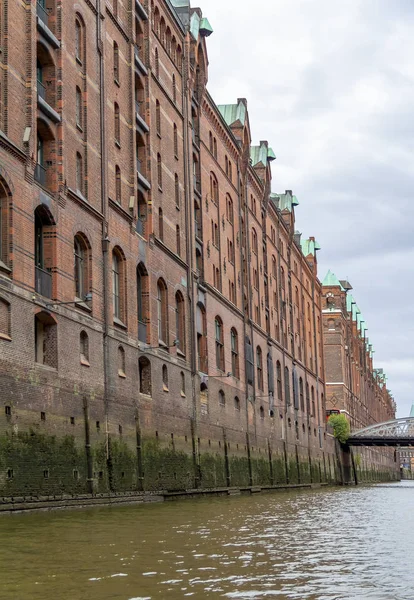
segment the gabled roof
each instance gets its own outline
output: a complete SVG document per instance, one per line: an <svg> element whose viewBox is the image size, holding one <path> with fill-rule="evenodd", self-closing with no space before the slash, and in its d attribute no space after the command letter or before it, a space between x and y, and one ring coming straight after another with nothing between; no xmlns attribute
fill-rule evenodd
<svg viewBox="0 0 414 600"><path fill-rule="evenodd" d="M317 241L313 239L308 239L306 240L301 240L301 243L302 251L305 257L309 255L315 256L316 255L316 251L320 250L321 248Z"/></svg>
<svg viewBox="0 0 414 600"><path fill-rule="evenodd" d="M259 146L251 146L250 150L250 154L251 162L253 167L260 164L264 167L266 167L268 161L275 160L276 157L272 149L265 144L266 143L261 142Z"/></svg>
<svg viewBox="0 0 414 600"><path fill-rule="evenodd" d="M328 271L322 283L322 286L336 287L340 287L341 291L345 291L342 285L334 273L329 270Z"/></svg>
<svg viewBox="0 0 414 600"><path fill-rule="evenodd" d="M246 118L247 110L244 102L240 101L236 104L232 104L218 105L218 108L223 118L228 126L230 126L238 122L243 126L245 122Z"/></svg>

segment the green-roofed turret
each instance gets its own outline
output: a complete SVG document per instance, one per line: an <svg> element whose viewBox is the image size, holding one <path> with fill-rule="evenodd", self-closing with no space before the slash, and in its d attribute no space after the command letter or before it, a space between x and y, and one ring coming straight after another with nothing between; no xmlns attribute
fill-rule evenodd
<svg viewBox="0 0 414 600"><path fill-rule="evenodd" d="M322 283L322 286L333 287L340 287L341 291L344 291L344 289L340 282L334 273L329 270L328 271Z"/></svg>
<svg viewBox="0 0 414 600"><path fill-rule="evenodd" d="M227 125L230 126L238 122L243 126L245 122L247 110L245 102L240 99L237 104L232 104L218 105L219 112L220 112Z"/></svg>

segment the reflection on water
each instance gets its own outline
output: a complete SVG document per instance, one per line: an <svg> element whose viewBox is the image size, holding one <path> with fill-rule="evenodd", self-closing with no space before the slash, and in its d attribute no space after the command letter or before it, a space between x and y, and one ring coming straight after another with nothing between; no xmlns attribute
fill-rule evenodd
<svg viewBox="0 0 414 600"><path fill-rule="evenodd" d="M10 600L138 600L194 598L332 600L374 599L379 600L414 600L414 575L411 563L414 551L414 481L372 487L294 492L245 497L210 499L140 506L5 516L0 518L0 568L0 598Z"/></svg>

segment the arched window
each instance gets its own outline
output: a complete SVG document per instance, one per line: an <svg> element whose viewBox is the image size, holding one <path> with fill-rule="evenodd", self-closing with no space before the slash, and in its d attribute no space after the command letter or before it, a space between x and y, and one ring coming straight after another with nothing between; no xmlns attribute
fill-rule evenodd
<svg viewBox="0 0 414 600"><path fill-rule="evenodd" d="M230 333L231 337L231 351L232 371L232 375L237 378L241 377L240 376L239 367L239 358L238 339L238 335L236 329L232 328Z"/></svg>
<svg viewBox="0 0 414 600"><path fill-rule="evenodd" d="M10 307L10 303L4 299L0 297L0 339L4 339L11 340L11 329L10 316L11 312Z"/></svg>
<svg viewBox="0 0 414 600"><path fill-rule="evenodd" d="M115 142L119 145L120 145L121 139L120 116L120 111L118 103L114 102L114 130Z"/></svg>
<svg viewBox="0 0 414 600"><path fill-rule="evenodd" d="M215 159L217 160L217 141L215 137L213 139L213 154Z"/></svg>
<svg viewBox="0 0 414 600"><path fill-rule="evenodd" d="M163 212L162 208L159 208L158 215L158 223L159 235L159 239L162 241L164 241L164 229Z"/></svg>
<svg viewBox="0 0 414 600"><path fill-rule="evenodd" d="M261 346L257 346L256 352L257 380L257 385L259 390L263 391L264 387L263 380L263 368L262 351L260 347Z"/></svg>
<svg viewBox="0 0 414 600"><path fill-rule="evenodd" d="M185 377L184 371L180 373L181 387L181 395L184 396L185 396L186 392Z"/></svg>
<svg viewBox="0 0 414 600"><path fill-rule="evenodd" d="M0 178L0 268L9 266L9 257L10 247L9 249L11 226L10 219L11 213L10 206L11 196L8 192L8 189L2 185L2 182Z"/></svg>
<svg viewBox="0 0 414 600"><path fill-rule="evenodd" d="M114 248L112 255L112 283L113 305L113 314L114 320L120 321L122 324L126 323L126 305L125 282L126 268L124 259L121 250L118 248Z"/></svg>
<svg viewBox="0 0 414 600"><path fill-rule="evenodd" d="M75 21L75 56L76 60L79 64L83 64L84 58L84 31L83 24L78 16Z"/></svg>
<svg viewBox="0 0 414 600"><path fill-rule="evenodd" d="M212 172L210 175L210 190L211 200L216 204L218 204L219 198L218 182L214 174Z"/></svg>
<svg viewBox="0 0 414 600"><path fill-rule="evenodd" d="M176 208L180 208L180 197L179 178L177 172L175 175L175 202Z"/></svg>
<svg viewBox="0 0 414 600"><path fill-rule="evenodd" d="M158 153L157 156L157 176L158 186L161 191L162 189L162 161L160 153Z"/></svg>
<svg viewBox="0 0 414 600"><path fill-rule="evenodd" d="M154 29L158 37L160 36L160 14L158 8L155 8L154 15L154 21L153 23Z"/></svg>
<svg viewBox="0 0 414 600"><path fill-rule="evenodd" d="M140 263L137 268L137 306L138 328L138 339L143 342L147 342L147 336L148 334L147 329L149 321L149 282L148 273L143 263Z"/></svg>
<svg viewBox="0 0 414 600"><path fill-rule="evenodd" d="M37 363L49 366L56 369L58 365L57 331L57 325L52 316L48 313L41 312L35 315L35 360Z"/></svg>
<svg viewBox="0 0 414 600"><path fill-rule="evenodd" d="M85 364L89 364L89 339L87 334L83 329L80 334L80 355L81 363Z"/></svg>
<svg viewBox="0 0 414 600"><path fill-rule="evenodd" d="M265 412L263 406L260 406L259 412L260 416L260 417L263 421L265 414Z"/></svg>
<svg viewBox="0 0 414 600"><path fill-rule="evenodd" d="M125 377L126 373L126 368L125 351L123 347L119 345L118 350L118 375L122 377Z"/></svg>
<svg viewBox="0 0 414 600"><path fill-rule="evenodd" d="M280 361L277 361L276 365L277 383L277 389L278 399L282 401L282 370Z"/></svg>
<svg viewBox="0 0 414 600"><path fill-rule="evenodd" d="M305 411L304 398L304 394L303 381L301 377L299 380L299 388L300 404L300 408L303 413Z"/></svg>
<svg viewBox="0 0 414 600"><path fill-rule="evenodd" d="M177 125L174 123L173 133L174 137L174 154L177 159L178 157L178 132Z"/></svg>
<svg viewBox="0 0 414 600"><path fill-rule="evenodd" d="M83 160L82 156L78 151L76 154L76 184L77 192L81 194L82 195L84 195L84 177Z"/></svg>
<svg viewBox="0 0 414 600"><path fill-rule="evenodd" d="M82 94L81 90L77 85L76 88L76 124L78 128L82 130L83 128L83 109Z"/></svg>
<svg viewBox="0 0 414 600"><path fill-rule="evenodd" d="M158 332L158 338L162 345L168 345L168 311L167 292L167 288L163 279L159 279L157 285L157 310Z"/></svg>
<svg viewBox="0 0 414 600"><path fill-rule="evenodd" d="M158 50L156 47L155 52L155 75L158 80L160 76L159 63L159 57Z"/></svg>
<svg viewBox="0 0 414 600"><path fill-rule="evenodd" d="M165 43L166 41L166 51L169 56L171 53L171 31L169 27L167 27L166 32L166 38Z"/></svg>
<svg viewBox="0 0 414 600"><path fill-rule="evenodd" d="M185 322L185 307L184 298L180 291L177 291L175 296L176 304L176 340L177 348L185 355L186 348L185 329L186 331Z"/></svg>
<svg viewBox="0 0 414 600"><path fill-rule="evenodd" d="M122 204L122 192L121 175L121 171L119 165L115 165L115 179L116 197L116 201L118 204Z"/></svg>
<svg viewBox="0 0 414 600"><path fill-rule="evenodd" d="M223 390L219 390L219 405L223 407L225 406L225 395Z"/></svg>
<svg viewBox="0 0 414 600"><path fill-rule="evenodd" d="M234 406L236 411L240 411L240 401L238 397L236 396L235 395L234 402Z"/></svg>
<svg viewBox="0 0 414 600"><path fill-rule="evenodd" d="M181 70L182 64L182 50L180 45L177 45L177 66L179 70Z"/></svg>
<svg viewBox="0 0 414 600"><path fill-rule="evenodd" d="M177 44L175 36L172 37L171 46L171 58L174 63L176 63L177 57L176 53L177 51Z"/></svg>
<svg viewBox="0 0 414 600"><path fill-rule="evenodd" d="M224 371L225 369L224 349L223 334L223 323L218 315L215 319L215 335L216 357L216 365L219 370Z"/></svg>
<svg viewBox="0 0 414 600"><path fill-rule="evenodd" d="M290 376L289 369L286 365L285 370L285 401L287 407L291 404L290 391Z"/></svg>
<svg viewBox="0 0 414 600"><path fill-rule="evenodd" d="M306 411L309 417L311 415L310 404L310 392L309 383L306 383Z"/></svg>
<svg viewBox="0 0 414 600"><path fill-rule="evenodd" d="M312 385L311 390L311 403L312 401L311 408L311 416L314 417L316 416L315 403L315 395L314 388Z"/></svg>
<svg viewBox="0 0 414 600"><path fill-rule="evenodd" d="M225 159L225 172L227 176L228 174L228 158L226 154Z"/></svg>
<svg viewBox="0 0 414 600"><path fill-rule="evenodd" d="M160 26L160 40L163 46L164 44L165 46L165 34L166 26L165 21L163 17L161 17Z"/></svg>
<svg viewBox="0 0 414 600"><path fill-rule="evenodd" d="M119 49L118 45L116 41L114 41L113 48L113 70L114 78L115 82L119 83L120 79L119 66Z"/></svg>
<svg viewBox="0 0 414 600"><path fill-rule="evenodd" d="M87 297L91 290L91 280L90 265L91 259L88 242L83 234L77 233L74 239L74 271L75 293L75 298L84 301L88 300Z"/></svg>
<svg viewBox="0 0 414 600"><path fill-rule="evenodd" d="M256 255L258 252L258 247L257 234L255 229L253 227L252 229L252 250Z"/></svg>
<svg viewBox="0 0 414 600"><path fill-rule="evenodd" d="M230 196L228 195L227 194L226 203L226 216L228 221L232 224L233 224L234 217L233 210L233 202Z"/></svg>
<svg viewBox="0 0 414 600"><path fill-rule="evenodd" d="M54 264L55 241L56 239L54 222L47 208L43 205L36 207L35 214L35 288L37 293L48 298L52 298L52 271Z"/></svg>
<svg viewBox="0 0 414 600"><path fill-rule="evenodd" d="M146 395L151 396L152 391L151 378L151 364L148 358L142 355L139 359L139 378L140 390L139 388L140 393Z"/></svg>
<svg viewBox="0 0 414 600"><path fill-rule="evenodd" d="M213 152L213 135L211 131L209 133L209 149L212 154Z"/></svg>
<svg viewBox="0 0 414 600"><path fill-rule="evenodd" d="M160 137L161 135L161 109L159 100L157 98L156 103L156 132Z"/></svg>
<svg viewBox="0 0 414 600"><path fill-rule="evenodd" d="M205 307L200 303L197 304L196 315L197 343L198 363L198 368L200 372L206 373L208 372L207 351L207 327L206 314Z"/></svg>
<svg viewBox="0 0 414 600"><path fill-rule="evenodd" d="M177 101L177 94L176 81L175 74L173 74L172 79L173 100L174 103L178 102Z"/></svg>
<svg viewBox="0 0 414 600"><path fill-rule="evenodd" d="M180 226L178 225L176 225L176 249L178 256L181 256L181 239Z"/></svg>
<svg viewBox="0 0 414 600"><path fill-rule="evenodd" d="M164 391L168 391L169 390L168 383L168 370L166 365L164 364L162 367L162 373L163 387Z"/></svg>
<svg viewBox="0 0 414 600"><path fill-rule="evenodd" d="M273 278L277 279L277 267L276 258L273 254L272 259L272 274Z"/></svg>

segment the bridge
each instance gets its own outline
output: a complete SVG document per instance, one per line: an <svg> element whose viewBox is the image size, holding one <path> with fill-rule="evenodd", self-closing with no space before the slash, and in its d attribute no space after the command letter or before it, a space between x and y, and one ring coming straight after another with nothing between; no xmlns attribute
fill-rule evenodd
<svg viewBox="0 0 414 600"><path fill-rule="evenodd" d="M350 446L379 446L402 447L409 447L414 446L414 417L408 417L394 420L369 426L365 428L352 432L347 442Z"/></svg>

